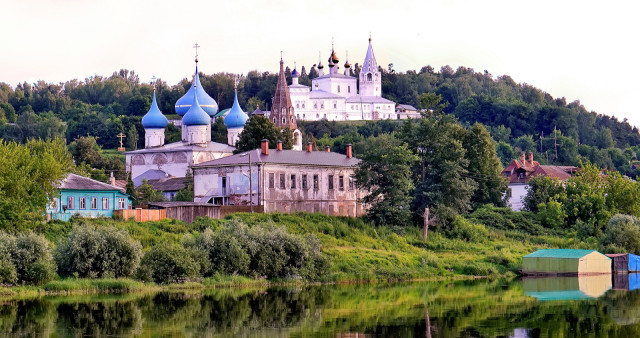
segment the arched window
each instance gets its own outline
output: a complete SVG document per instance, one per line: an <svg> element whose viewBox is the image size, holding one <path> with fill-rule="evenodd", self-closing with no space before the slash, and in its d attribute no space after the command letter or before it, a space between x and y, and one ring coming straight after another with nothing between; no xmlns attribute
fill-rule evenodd
<svg viewBox="0 0 640 338"><path fill-rule="evenodd" d="M293 114L294 110L292 106L290 109L290 113Z"/></svg>
<svg viewBox="0 0 640 338"><path fill-rule="evenodd" d="M348 93L350 93L350 86L348 86Z"/></svg>
<svg viewBox="0 0 640 338"><path fill-rule="evenodd" d="M286 113L286 108L284 107L283 106L282 111L283 114Z"/></svg>
<svg viewBox="0 0 640 338"><path fill-rule="evenodd" d="M282 120L282 124L286 124L286 117L283 117Z"/></svg>
<svg viewBox="0 0 640 338"><path fill-rule="evenodd" d="M337 92L340 93L340 85L338 85L337 88Z"/></svg>
<svg viewBox="0 0 640 338"><path fill-rule="evenodd" d="M368 81L372 81L372 74L370 73L367 74L367 79Z"/></svg>
<svg viewBox="0 0 640 338"><path fill-rule="evenodd" d="M314 109L317 109L317 103L314 103Z"/></svg>
<svg viewBox="0 0 640 338"><path fill-rule="evenodd" d="M275 116L273 119L273 123L275 124L276 122L277 124Z"/></svg>

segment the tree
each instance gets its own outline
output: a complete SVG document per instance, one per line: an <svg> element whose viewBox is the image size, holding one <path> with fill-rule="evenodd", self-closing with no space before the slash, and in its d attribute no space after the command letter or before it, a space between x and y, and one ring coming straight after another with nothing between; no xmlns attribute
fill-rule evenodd
<svg viewBox="0 0 640 338"><path fill-rule="evenodd" d="M34 140L29 140L23 145L13 142L6 142L0 139L0 158L2 158L2 165L0 165L0 229L8 231L14 231L35 225L32 221L42 220L47 204L59 195L57 187L70 171L73 166L72 158L61 139L55 139L50 141Z"/></svg>
<svg viewBox="0 0 640 338"><path fill-rule="evenodd" d="M194 189L193 176L190 170L187 169L185 177L185 187L177 192L173 199L176 201L181 201L194 202Z"/></svg>
<svg viewBox="0 0 640 338"><path fill-rule="evenodd" d="M139 139L139 135L136 126L132 124L129 129L127 133L127 143L130 149L135 150L137 150L138 143Z"/></svg>
<svg viewBox="0 0 640 338"><path fill-rule="evenodd" d="M282 145L283 149L287 149L289 150L293 148L294 141L293 134L293 133L289 127L287 127L281 131L281 136L280 140L282 141Z"/></svg>
<svg viewBox="0 0 640 338"><path fill-rule="evenodd" d="M126 194L130 196L133 204L137 204L137 198L138 196L135 187L134 183L131 177L131 173L128 173L127 178L127 182L125 188L126 190Z"/></svg>
<svg viewBox="0 0 640 338"><path fill-rule="evenodd" d="M269 148L275 148L277 141L282 138L282 134L279 128L272 122L264 116L255 115L250 117L239 136L239 139L236 145L236 153L247 151L260 148L262 139L269 139Z"/></svg>
<svg viewBox="0 0 640 338"><path fill-rule="evenodd" d="M385 134L377 137L369 137L365 142L364 151L360 157L361 161L355 173L356 186L369 192L362 201L371 206L367 216L379 225L407 225L411 223L411 192L414 187L411 177L411 168L417 157L411 153L406 144L392 135Z"/></svg>
<svg viewBox="0 0 640 338"><path fill-rule="evenodd" d="M465 150L465 156L469 162L468 169L470 176L476 183L477 187L471 200L472 204L476 207L485 204L492 204L496 206L504 206L503 197L508 187L507 181L501 174L502 166L496 152L495 143L486 128L481 123L475 123L472 127L468 129L465 137L463 143Z"/></svg>
<svg viewBox="0 0 640 338"><path fill-rule="evenodd" d="M144 178L142 183L137 189L138 197L137 201L137 205L145 205L151 202L159 202L164 201L164 197L162 192L155 190Z"/></svg>
<svg viewBox="0 0 640 338"><path fill-rule="evenodd" d="M220 117L216 118L214 123L212 126L211 131L211 135L212 141L220 143L227 144L228 141L227 134L228 133L226 125L224 123L224 119L223 117Z"/></svg>
<svg viewBox="0 0 640 338"><path fill-rule="evenodd" d="M252 112L256 109L265 109L266 106L264 101L259 98L255 96L252 97L247 100L247 106L246 110L248 113Z"/></svg>

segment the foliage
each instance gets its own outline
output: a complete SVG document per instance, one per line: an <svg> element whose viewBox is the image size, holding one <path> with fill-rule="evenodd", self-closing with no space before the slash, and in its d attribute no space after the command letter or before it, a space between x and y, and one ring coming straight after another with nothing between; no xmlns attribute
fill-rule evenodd
<svg viewBox="0 0 640 338"><path fill-rule="evenodd" d="M197 277L200 273L200 266L194 257L194 252L184 248L180 245L172 244L160 244L151 248L143 257L138 272L138 278L147 281L153 281L159 284L180 282L186 279Z"/></svg>
<svg viewBox="0 0 640 338"><path fill-rule="evenodd" d="M142 183L136 190L137 196L136 201L137 205L145 205L151 202L159 202L164 201L164 197L162 192L156 190L148 183L146 179L143 179Z"/></svg>
<svg viewBox="0 0 640 338"><path fill-rule="evenodd" d="M217 143L227 144L228 140L227 135L227 128L225 124L224 123L224 118L222 117L217 117L211 127L211 138L213 142L219 142Z"/></svg>
<svg viewBox="0 0 640 338"><path fill-rule="evenodd" d="M116 278L132 276L139 265L141 254L141 246L139 242L132 240L127 232L113 227L97 227L87 224L75 225L69 236L59 242L54 253L60 275L65 276L96 278L114 277Z"/></svg>
<svg viewBox="0 0 640 338"><path fill-rule="evenodd" d="M369 137L365 142L364 151L360 156L361 161L355 173L356 185L368 192L362 201L370 206L367 213L369 218L379 225L406 225L410 223L411 214L410 207L410 194L414 187L411 178L411 168L417 157L409 151L406 144L391 135L381 135L377 137Z"/></svg>
<svg viewBox="0 0 640 338"><path fill-rule="evenodd" d="M64 144L64 140L57 139L49 141L30 140L23 144L0 140L0 157L4 161L0 167L0 229L7 231L15 231L34 226L34 222L42 219L48 202L58 196L57 187L58 183L66 177L73 165L71 157Z"/></svg>
<svg viewBox="0 0 640 338"><path fill-rule="evenodd" d="M635 254L640 254L640 221L634 216L619 214L615 214L609 221L602 240L602 245L606 247L611 245L623 249L623 252L627 252Z"/></svg>
<svg viewBox="0 0 640 338"><path fill-rule="evenodd" d="M515 230L532 235L538 235L544 233L544 229L540 225L535 215L529 212L517 212L505 207L497 207L490 205L484 205L468 215L468 219L476 223L480 223L492 228L506 231Z"/></svg>
<svg viewBox="0 0 640 338"><path fill-rule="evenodd" d="M105 156L102 149L98 144L96 138L92 136L82 136L75 139L69 146L70 153L72 154L74 162L80 166L87 165L89 169L89 173L92 178L99 181L106 182L111 172L114 173L118 179L124 179L126 174L123 162L119 159Z"/></svg>
<svg viewBox="0 0 640 338"><path fill-rule="evenodd" d="M467 241L476 242L480 242L485 241L488 234L488 232L486 228L483 224L473 223L459 215L457 215L454 220L452 225L452 229L450 233L452 237L461 239Z"/></svg>
<svg viewBox="0 0 640 338"><path fill-rule="evenodd" d="M269 140L269 148L276 148L277 142L279 140L292 140L294 136L283 133L292 133L286 129L282 132L275 124L265 117L260 115L252 115L245 125L243 131L239 134L239 139L236 145L236 153L260 148L262 139L266 139ZM286 144L283 143L283 149L291 149L292 145L288 143Z"/></svg>
<svg viewBox="0 0 640 338"><path fill-rule="evenodd" d="M541 175L533 178L528 181L529 187L526 195L523 200L525 209L537 213L539 205L548 203L551 200L561 201L566 198L566 194L562 182L556 179Z"/></svg>
<svg viewBox="0 0 640 338"><path fill-rule="evenodd" d="M193 175L188 168L185 177L185 187L179 190L174 197L174 201L182 201L193 202L194 198L194 188Z"/></svg>
<svg viewBox="0 0 640 338"><path fill-rule="evenodd" d="M565 222L566 214L562 207L562 203L558 202L554 200L550 200L549 202L545 203L541 203L538 207L538 211L537 215L541 225L550 228L560 228L564 226Z"/></svg>
<svg viewBox="0 0 640 338"><path fill-rule="evenodd" d="M30 232L15 236L5 233L0 233L0 260L8 265L0 270L0 277L7 282L25 284L40 285L47 282L55 277L55 266L51 252L50 243L42 236Z"/></svg>

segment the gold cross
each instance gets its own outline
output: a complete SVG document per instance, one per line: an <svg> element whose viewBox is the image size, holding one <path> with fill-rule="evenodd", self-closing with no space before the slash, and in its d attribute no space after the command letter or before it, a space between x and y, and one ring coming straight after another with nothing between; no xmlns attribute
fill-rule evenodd
<svg viewBox="0 0 640 338"><path fill-rule="evenodd" d="M126 135L121 132L115 137L121 138L120 139L120 148L124 147L123 146L123 138L126 138Z"/></svg>
<svg viewBox="0 0 640 338"><path fill-rule="evenodd" d="M197 41L193 47L194 49L195 47L196 52L195 56L197 60L198 54L198 47L199 49L200 45L198 45Z"/></svg>

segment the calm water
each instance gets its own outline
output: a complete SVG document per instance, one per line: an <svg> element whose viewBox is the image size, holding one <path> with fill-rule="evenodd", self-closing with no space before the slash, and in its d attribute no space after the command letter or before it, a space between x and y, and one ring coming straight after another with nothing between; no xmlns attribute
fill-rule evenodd
<svg viewBox="0 0 640 338"><path fill-rule="evenodd" d="M628 291L638 286L635 279L627 277L614 280L609 277L537 279L511 282L482 280L450 283L413 283L403 284L291 287L236 290L224 289L201 292L59 297L44 297L20 300L0 300L0 336L173 336L197 337L206 336L359 337L569 337L640 337L640 290Z"/></svg>

